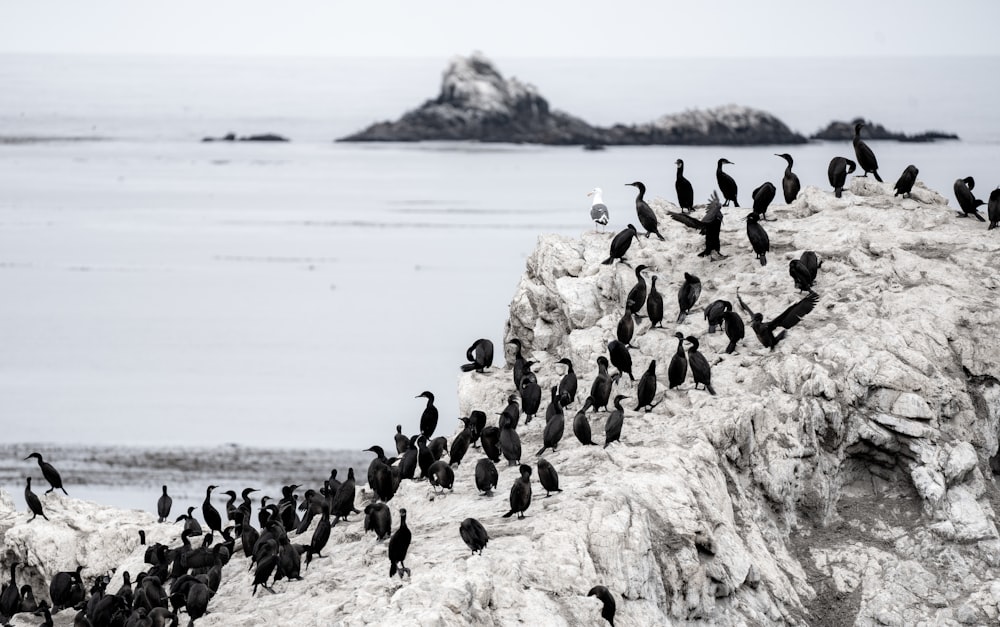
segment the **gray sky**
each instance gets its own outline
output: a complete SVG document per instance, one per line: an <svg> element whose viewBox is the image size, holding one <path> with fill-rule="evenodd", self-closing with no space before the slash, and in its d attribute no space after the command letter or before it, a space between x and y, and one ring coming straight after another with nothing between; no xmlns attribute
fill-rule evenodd
<svg viewBox="0 0 1000 627"><path fill-rule="evenodd" d="M623 0L533 1L513 0L497 4L471 0L366 0L347 2L331 0L175 0L168 2L125 0L49 0L28 2L0 0L0 52L25 52L373 56L448 57L478 49L493 57L652 57L997 55L993 32L1000 16L1000 3L993 0L829 0L720 0L675 2Z"/></svg>

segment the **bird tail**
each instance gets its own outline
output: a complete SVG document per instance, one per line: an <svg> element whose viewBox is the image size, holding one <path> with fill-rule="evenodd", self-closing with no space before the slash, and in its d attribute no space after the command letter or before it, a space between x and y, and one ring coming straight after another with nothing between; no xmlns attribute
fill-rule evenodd
<svg viewBox="0 0 1000 627"><path fill-rule="evenodd" d="M309 549L306 554L305 565L307 569L309 565L310 564L312 559L313 553L311 549Z"/></svg>
<svg viewBox="0 0 1000 627"><path fill-rule="evenodd" d="M766 254L767 253L761 253L759 257L761 266L765 266L767 265Z"/></svg>
<svg viewBox="0 0 1000 627"><path fill-rule="evenodd" d="M685 319L686 313L683 311L681 311L678 316L677 319L676 323L678 324L683 323L684 319Z"/></svg>
<svg viewBox="0 0 1000 627"><path fill-rule="evenodd" d="M770 349L772 352L776 346L780 341L784 339L787 331L783 330L781 332L773 337L773 342Z"/></svg>
<svg viewBox="0 0 1000 627"><path fill-rule="evenodd" d="M843 189L844 188L838 187L836 188L835 189L835 197L837 198L841 198Z"/></svg>
<svg viewBox="0 0 1000 627"><path fill-rule="evenodd" d="M544 454L548 447L547 446L543 446L536 455L536 456L540 456Z"/></svg>
<svg viewBox="0 0 1000 627"><path fill-rule="evenodd" d="M396 562L392 562L390 568L390 577L392 577L396 574L397 570Z"/></svg>
<svg viewBox="0 0 1000 627"><path fill-rule="evenodd" d="M873 175L876 180L877 181L881 183L883 181L876 170L872 172Z"/></svg>
<svg viewBox="0 0 1000 627"><path fill-rule="evenodd" d="M654 231L654 232L660 241L665 241L665 239L658 231Z"/></svg>
<svg viewBox="0 0 1000 627"><path fill-rule="evenodd" d="M613 263L614 259L614 257L609 257L609 258L601 263L604 265L610 265Z"/></svg>
<svg viewBox="0 0 1000 627"><path fill-rule="evenodd" d="M991 230L998 227L998 222L990 222L990 225L989 225L987 230Z"/></svg>
<svg viewBox="0 0 1000 627"><path fill-rule="evenodd" d="M508 518L512 516L515 513L513 509L510 510L510 511L502 516L504 518Z"/></svg>
<svg viewBox="0 0 1000 627"><path fill-rule="evenodd" d="M705 383L704 385L709 393L715 397L716 393L714 389L710 383Z"/></svg>
<svg viewBox="0 0 1000 627"><path fill-rule="evenodd" d="M736 201L735 197L733 200L735 207L739 208L740 206L737 199Z"/></svg>
<svg viewBox="0 0 1000 627"><path fill-rule="evenodd" d="M977 211L973 211L972 215L977 218L980 222L986 222L985 218Z"/></svg>
<svg viewBox="0 0 1000 627"><path fill-rule="evenodd" d="M64 494L68 496L68 492L62 487L59 488L64 492Z"/></svg>
<svg viewBox="0 0 1000 627"><path fill-rule="evenodd" d="M478 366L474 363L470 363L468 364L464 364L460 367L462 372L469 372L475 370Z"/></svg>
<svg viewBox="0 0 1000 627"><path fill-rule="evenodd" d="M629 376L631 381L633 382L635 381L635 377L633 375L631 371L627 371L627 373Z"/></svg>
<svg viewBox="0 0 1000 627"><path fill-rule="evenodd" d="M737 340L734 340L730 342L725 351L726 354L730 354L734 352L737 342Z"/></svg>

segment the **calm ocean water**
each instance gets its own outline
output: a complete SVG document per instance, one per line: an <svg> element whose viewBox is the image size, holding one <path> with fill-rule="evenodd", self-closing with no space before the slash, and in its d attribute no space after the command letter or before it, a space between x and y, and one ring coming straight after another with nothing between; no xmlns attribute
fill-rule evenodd
<svg viewBox="0 0 1000 627"><path fill-rule="evenodd" d="M769 148L616 148L594 153L572 148L474 144L346 145L331 141L376 120L393 118L435 94L446 60L226 59L29 56L0 56L0 138L94 138L0 144L0 401L6 441L96 445L214 446L220 444L357 450L377 443L389 448L396 423L414 432L424 401L413 398L425 389L437 393L444 433L457 425L456 380L466 347L478 336L501 342L507 306L539 233L577 234L589 228L587 190L603 186L615 229L634 219L630 181L644 180L652 195L673 200L673 160L683 158L699 199L713 190L715 160L727 156L747 205L750 191L766 179L778 184L784 164ZM993 105L998 58L973 59L604 61L499 59L500 71L536 84L552 105L597 123L646 121L665 113L732 102L766 108L806 135L832 120L862 115L906 133L934 129L958 132L963 141L928 144L871 143L890 183L909 162L919 165L923 182L950 198L953 179L973 174L981 197L1000 182L1000 111ZM831 156L853 154L848 142L790 147L802 184L826 187L825 168ZM276 132L293 138L290 144L200 144L200 136ZM727 221L723 242L743 243L736 219Z"/></svg>

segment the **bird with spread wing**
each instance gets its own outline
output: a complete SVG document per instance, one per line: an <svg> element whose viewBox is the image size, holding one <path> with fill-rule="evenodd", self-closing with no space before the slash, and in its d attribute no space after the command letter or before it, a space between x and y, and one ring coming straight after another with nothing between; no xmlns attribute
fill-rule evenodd
<svg viewBox="0 0 1000 627"><path fill-rule="evenodd" d="M725 257L721 252L720 232L723 218L722 207L717 192L713 191L712 195L709 199L705 215L700 220L683 212L668 212L671 218L690 228L695 229L705 236L705 250L699 254L700 257L709 256L712 260Z"/></svg>
<svg viewBox="0 0 1000 627"><path fill-rule="evenodd" d="M762 345L773 351L779 342L785 337L786 331L782 331L775 336L774 332L777 328L790 329L802 320L804 316L813 310L819 300L819 295L812 291L805 297L790 306L779 315L769 322L763 322L763 314L753 312L740 297L737 288L737 298L740 306L751 318L751 326Z"/></svg>

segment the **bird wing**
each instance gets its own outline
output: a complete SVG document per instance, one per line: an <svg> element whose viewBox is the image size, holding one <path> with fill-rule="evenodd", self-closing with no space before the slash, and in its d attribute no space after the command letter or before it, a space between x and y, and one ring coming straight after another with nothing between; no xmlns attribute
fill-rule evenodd
<svg viewBox="0 0 1000 627"><path fill-rule="evenodd" d="M767 324L768 329L773 332L776 328L781 327L789 329L796 325L807 314L812 311L819 300L819 295L811 290L808 295L796 303L790 306L777 317Z"/></svg>
<svg viewBox="0 0 1000 627"><path fill-rule="evenodd" d="M749 316L753 317L755 314L745 303L739 295L738 288L736 292L738 301L740 306Z"/></svg>
<svg viewBox="0 0 1000 627"><path fill-rule="evenodd" d="M609 214L607 206L603 204L596 204L591 206L591 218L596 222L603 224L607 224L608 222Z"/></svg>
<svg viewBox="0 0 1000 627"><path fill-rule="evenodd" d="M681 223L690 228L702 231L708 227L708 223L704 222L686 214L670 211L668 213L671 218Z"/></svg>

